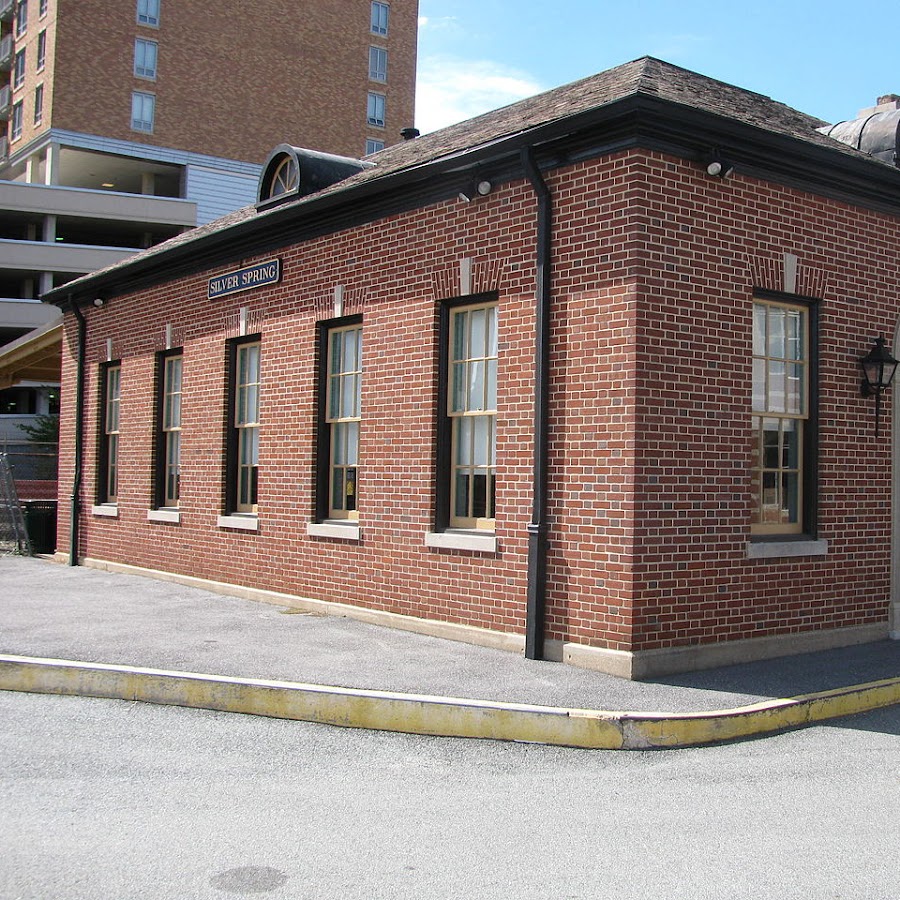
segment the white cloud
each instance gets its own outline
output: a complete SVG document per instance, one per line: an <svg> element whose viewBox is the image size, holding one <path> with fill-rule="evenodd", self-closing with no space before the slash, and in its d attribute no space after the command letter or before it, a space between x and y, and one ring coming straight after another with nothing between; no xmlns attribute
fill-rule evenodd
<svg viewBox="0 0 900 900"><path fill-rule="evenodd" d="M445 30L456 30L457 17L451 16L434 17L426 16L418 16L418 24L420 31L426 31L431 32Z"/></svg>
<svg viewBox="0 0 900 900"><path fill-rule="evenodd" d="M529 74L492 61L482 60L467 60L447 55L420 58L418 70L416 108L416 125L423 134L509 104L542 91L543 87Z"/></svg>

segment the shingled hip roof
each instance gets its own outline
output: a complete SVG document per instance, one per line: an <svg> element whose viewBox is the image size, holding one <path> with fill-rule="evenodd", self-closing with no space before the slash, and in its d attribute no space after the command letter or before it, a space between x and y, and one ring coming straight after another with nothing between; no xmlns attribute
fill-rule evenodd
<svg viewBox="0 0 900 900"><path fill-rule="evenodd" d="M690 71L652 57L644 57L581 80L548 91L438 131L388 147L373 157L375 164L319 191L268 210L249 206L148 249L125 260L49 292L43 299L62 305L75 295L85 295L125 276L156 265L157 258L173 259L189 252L202 262L201 248L265 228L276 228L288 217L297 222L323 208L345 206L404 187L514 153L516 147L548 142L586 131L612 119L616 111L629 102L658 110L669 109L672 115L701 122L708 133L729 127L792 147L798 159L806 152L856 163L873 163L870 156L823 133L827 123L756 93ZM900 206L900 179L896 185L898 210ZM865 184L867 172L852 182Z"/></svg>

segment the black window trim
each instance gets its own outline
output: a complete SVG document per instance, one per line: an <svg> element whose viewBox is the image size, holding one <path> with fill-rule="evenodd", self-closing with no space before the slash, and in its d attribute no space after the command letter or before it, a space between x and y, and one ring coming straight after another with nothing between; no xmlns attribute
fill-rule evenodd
<svg viewBox="0 0 900 900"><path fill-rule="evenodd" d="M449 397L450 320L452 310L462 307L499 302L499 292L489 291L444 299L439 302L437 337L437 402L435 436L435 466L434 531L438 533L465 530L451 527L451 507L452 487L451 480L452 458L452 421L447 412Z"/></svg>
<svg viewBox="0 0 900 900"><path fill-rule="evenodd" d="M818 540L819 447L819 323L821 298L774 290L755 288L752 294L752 300L766 300L806 307L808 314L809 357L808 364L808 415L804 423L803 452L803 477L802 532L787 534L770 533L749 535L751 543L794 542Z"/></svg>
<svg viewBox="0 0 900 900"><path fill-rule="evenodd" d="M315 441L314 518L317 523L330 523L330 493L331 429L327 421L328 397L328 357L329 337L333 330L363 324L363 316L359 314L345 316L319 321L317 327L316 366L317 370L316 381L316 418ZM356 522L340 520L341 525L356 525Z"/></svg>

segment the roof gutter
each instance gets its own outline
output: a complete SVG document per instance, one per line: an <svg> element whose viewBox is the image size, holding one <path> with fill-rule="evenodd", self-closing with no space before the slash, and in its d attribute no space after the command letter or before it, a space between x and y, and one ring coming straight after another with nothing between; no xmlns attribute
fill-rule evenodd
<svg viewBox="0 0 900 900"><path fill-rule="evenodd" d="M570 145L558 162L580 157L571 145L602 124L604 137L602 153L637 145L688 156L711 145L729 144L729 160L740 165L743 171L900 216L900 180L897 168L854 156L836 140L831 148L638 91L603 104L489 140L374 177L325 190L300 203L286 204L156 253L147 253L105 272L87 276L43 296L46 302L62 305L70 301L88 303L98 293L128 291L219 264L224 256L244 257L304 238L303 227L308 222L319 234L345 227L344 219L370 207L372 218L380 218L395 211L385 198L433 190L434 180L506 160L515 162L524 150L540 145L543 153L552 153L553 144ZM590 154L598 152L595 144L588 140Z"/></svg>
<svg viewBox="0 0 900 900"><path fill-rule="evenodd" d="M525 655L527 659L544 659L547 581L547 524L546 520L548 475L550 342L551 333L552 243L552 196L535 160L533 147L526 147L521 152L522 163L527 177L537 197L534 378L535 383L532 516L528 527L528 552Z"/></svg>

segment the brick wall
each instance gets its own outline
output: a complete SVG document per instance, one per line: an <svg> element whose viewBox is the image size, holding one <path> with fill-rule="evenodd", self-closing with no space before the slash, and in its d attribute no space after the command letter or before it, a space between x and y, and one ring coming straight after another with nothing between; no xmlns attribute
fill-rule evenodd
<svg viewBox="0 0 900 900"><path fill-rule="evenodd" d="M24 85L12 91L12 104L23 102L22 136L10 144L10 152L15 153L17 149L47 129L51 120L53 104L53 90L55 62L56 9L51 3L45 16L39 16L39 5L36 1L28 7L27 27L25 33L14 39L14 54L24 49L26 64ZM44 68L37 70L39 34L46 30L46 51ZM35 124L35 90L39 85L43 85L43 100L41 121ZM15 34L15 17L4 28L4 34ZM14 82L14 66L9 73L9 83L12 89ZM6 133L12 139L12 113Z"/></svg>
<svg viewBox="0 0 900 900"><path fill-rule="evenodd" d="M870 623L886 619L889 572L889 444L871 441L872 401L860 399L858 360L876 334L893 335L900 278L893 253L900 227L892 218L742 176L710 180L697 165L636 149L549 174L555 205L549 538L548 637L614 649L650 649ZM84 516L82 555L408 614L523 633L532 456L535 202L530 187L516 181L470 203L453 200L284 250L280 285L207 302L206 278L257 261L252 258L85 310L89 324L85 500L95 497L98 368L112 339L114 357L122 360L122 461L118 519ZM820 297L820 536L830 542L827 556L775 560L747 559L750 519L751 308L754 288L781 289L785 252L799 258L798 292ZM500 299L497 554L426 549L423 535L433 527L438 303L459 291L459 260L472 259L476 290L496 290ZM346 314L363 314L365 364L359 505L361 542L308 537L305 530L313 515L316 321L331 318L335 284L345 286ZM215 527L222 510L225 350L244 305L262 336L262 417L259 533L243 533ZM168 323L184 348L182 524L147 523L152 498L153 364ZM62 417L61 495L71 485L71 404ZM66 395L72 396L74 323L67 321L69 349L63 366ZM61 503L60 534L66 534L68 509Z"/></svg>
<svg viewBox="0 0 900 900"><path fill-rule="evenodd" d="M400 128L413 123L417 0L392 0L390 33L384 38L370 35L370 0L321 0L302 6L285 4L282 0L257 0L250 6L237 3L211 4L197 0L162 2L159 28L136 24L134 0L51 0L59 10L52 126L139 142L259 162L281 142L358 157L364 153L366 137L376 137L390 144L398 141ZM131 93L135 90L156 94L156 121L152 135L130 129ZM154 81L133 76L135 37L158 41L158 75ZM372 86L388 96L385 128L372 129L366 125L366 95ZM368 82L368 49L373 43L389 50L388 84Z"/></svg>

